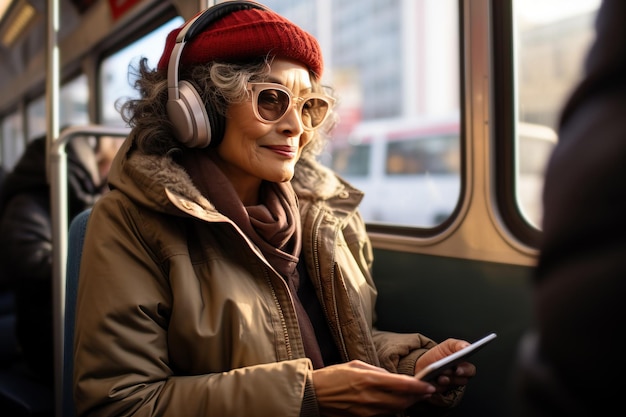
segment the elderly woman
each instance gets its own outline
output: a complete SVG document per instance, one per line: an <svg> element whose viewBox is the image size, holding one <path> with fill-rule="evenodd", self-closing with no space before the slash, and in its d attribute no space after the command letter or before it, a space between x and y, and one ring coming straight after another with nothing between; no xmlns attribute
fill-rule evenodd
<svg viewBox="0 0 626 417"><path fill-rule="evenodd" d="M125 103L121 111L133 129L113 164L109 180L111 191L93 208L86 236L78 297L75 345L75 399L80 416L364 416L397 413L412 407L442 413L457 404L466 383L475 373L475 366L466 362L429 384L413 376L425 366L468 345L466 341L451 339L439 344L419 334L394 334L376 330L373 325L376 290L370 274L371 248L357 206L363 195L314 160L326 128L332 124L333 101L320 83L323 67L320 45L309 33L257 3L227 2L210 8L168 36L163 55L154 71L141 61L137 85L142 97Z"/></svg>

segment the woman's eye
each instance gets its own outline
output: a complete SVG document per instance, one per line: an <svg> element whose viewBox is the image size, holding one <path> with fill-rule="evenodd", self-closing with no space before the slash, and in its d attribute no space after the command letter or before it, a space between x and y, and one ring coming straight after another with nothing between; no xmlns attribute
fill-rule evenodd
<svg viewBox="0 0 626 417"><path fill-rule="evenodd" d="M260 94L259 102L263 103L268 104L278 104L280 101L278 93L274 91L265 91Z"/></svg>

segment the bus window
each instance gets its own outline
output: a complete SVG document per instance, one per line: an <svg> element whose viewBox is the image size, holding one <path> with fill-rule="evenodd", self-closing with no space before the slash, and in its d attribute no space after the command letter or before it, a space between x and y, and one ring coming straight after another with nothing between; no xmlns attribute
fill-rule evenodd
<svg viewBox="0 0 626 417"><path fill-rule="evenodd" d="M326 152L321 160L366 194L359 208L366 222L395 226L434 227L452 213L460 197L460 177L457 168L460 164L460 89L459 2L455 0L420 1L385 1L377 0L312 2L305 0L265 0L264 4L300 25L319 39L325 58L324 80L334 87L339 100L336 108L339 118ZM451 116L455 130L449 136L423 140L410 145L411 129L426 129L426 125ZM432 154L437 161L428 161L431 166L417 167ZM450 168L454 173L441 175ZM456 161L443 160L454 156Z"/></svg>
<svg viewBox="0 0 626 417"><path fill-rule="evenodd" d="M460 193L460 130L458 114L443 120L402 120L361 123L348 139L336 138L329 143L331 160L328 164L346 180L365 193L359 209L366 222L383 225L400 225L418 227L435 227L447 219L455 209Z"/></svg>
<svg viewBox="0 0 626 417"><path fill-rule="evenodd" d="M582 76L583 59L594 36L593 26L600 0L553 0L549 2L538 0L514 0L514 13L516 69L517 127L517 170L516 175L518 187L516 191L518 207L528 223L537 228L541 225L541 194L544 168L557 138L559 113L566 99Z"/></svg>
<svg viewBox="0 0 626 417"><path fill-rule="evenodd" d="M43 96L28 103L26 110L28 141L30 141L39 136L45 134L46 130L46 100Z"/></svg>
<svg viewBox="0 0 626 417"><path fill-rule="evenodd" d="M88 86L86 75L82 74L61 86L60 91L59 124L61 128L70 125L83 125L89 123L88 104ZM46 133L47 128L46 123L46 106L45 97L41 97L29 103L26 109L29 141Z"/></svg>
<svg viewBox="0 0 626 417"><path fill-rule="evenodd" d="M2 140L0 152L2 158L1 161L2 168L6 171L10 171L13 167L25 149L25 144L22 126L22 118L20 112L14 112L3 118L1 127L2 129L1 136Z"/></svg>
<svg viewBox="0 0 626 417"><path fill-rule="evenodd" d="M539 228L541 224L543 180L546 166L557 140L557 134L552 128L545 126L519 122L517 134L518 142L517 155L516 198L519 204L520 210L525 219L534 227Z"/></svg>
<svg viewBox="0 0 626 417"><path fill-rule="evenodd" d="M159 58L163 51L167 34L184 23L184 19L178 16L152 32L103 60L101 66L100 71L101 111L100 120L103 125L125 127L124 123L116 108L116 103L118 99L124 100L130 97L137 97L137 91L133 88L134 80L129 77L129 66L136 67L140 58L147 58L150 67L155 68Z"/></svg>
<svg viewBox="0 0 626 417"><path fill-rule="evenodd" d="M90 121L88 106L89 96L87 76L83 74L75 78L71 81L61 86L60 93L60 127L71 125L81 125L88 124Z"/></svg>

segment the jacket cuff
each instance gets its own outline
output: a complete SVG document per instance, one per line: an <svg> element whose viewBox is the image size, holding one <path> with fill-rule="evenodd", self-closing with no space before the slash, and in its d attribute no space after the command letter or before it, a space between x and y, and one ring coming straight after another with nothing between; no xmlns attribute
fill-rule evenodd
<svg viewBox="0 0 626 417"><path fill-rule="evenodd" d="M444 393L435 393L428 401L428 402L438 407L449 408L456 407L460 402L463 396L465 390L465 386L460 386L449 390ZM413 376L415 375L415 366L416 362L428 349L418 349L413 351L399 361L398 368L398 373Z"/></svg>
<svg viewBox="0 0 626 417"><path fill-rule="evenodd" d="M397 369L397 373L411 376L415 376L415 366L417 361L423 354L427 352L427 349L417 349L412 351L408 354L400 359L398 363Z"/></svg>

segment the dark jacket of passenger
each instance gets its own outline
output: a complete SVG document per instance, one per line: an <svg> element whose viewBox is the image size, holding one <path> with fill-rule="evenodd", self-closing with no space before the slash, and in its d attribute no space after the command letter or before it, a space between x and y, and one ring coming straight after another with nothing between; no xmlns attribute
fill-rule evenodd
<svg viewBox="0 0 626 417"><path fill-rule="evenodd" d="M52 240L50 190L46 175L46 140L42 137L31 142L14 168L6 177L0 199L0 266L2 273L3 285L16 290L17 325L17 336L24 355L33 372L50 381L53 367L52 320ZM76 138L67 145L68 171L68 207L69 219L93 204L102 192L96 184L99 180L93 147L84 138Z"/></svg>
<svg viewBox="0 0 626 417"><path fill-rule="evenodd" d="M538 416L588 416L611 415L613 409L622 403L620 390L626 370L623 345L624 303L626 295L626 3L622 0L605 0L601 6L596 25L597 37L587 57L584 79L570 98L562 114L559 141L547 169L544 193L543 241L533 288L534 311L537 322L537 335L524 346L521 378L522 398L527 408L520 414L525 417Z"/></svg>

